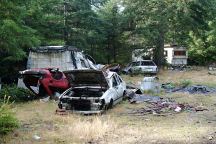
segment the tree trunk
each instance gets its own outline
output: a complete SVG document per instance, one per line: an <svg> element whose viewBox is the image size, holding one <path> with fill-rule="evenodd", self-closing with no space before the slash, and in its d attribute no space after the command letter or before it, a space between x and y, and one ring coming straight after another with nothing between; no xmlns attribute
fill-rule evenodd
<svg viewBox="0 0 216 144"><path fill-rule="evenodd" d="M162 30L161 29L159 33L158 39L154 53L154 60L158 67L161 67L164 63L164 31Z"/></svg>
<svg viewBox="0 0 216 144"><path fill-rule="evenodd" d="M1 78L0 76L0 91L2 86Z"/></svg>
<svg viewBox="0 0 216 144"><path fill-rule="evenodd" d="M109 65L110 61L110 37L108 37L107 52L106 50L107 56L107 62Z"/></svg>
<svg viewBox="0 0 216 144"><path fill-rule="evenodd" d="M116 63L117 62L116 57L116 50L117 48L116 47L115 38L113 38L113 55L114 63Z"/></svg>

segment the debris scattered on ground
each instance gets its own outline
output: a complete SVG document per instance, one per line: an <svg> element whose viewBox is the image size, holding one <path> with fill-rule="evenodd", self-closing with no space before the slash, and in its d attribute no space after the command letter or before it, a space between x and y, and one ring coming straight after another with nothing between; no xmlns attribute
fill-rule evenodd
<svg viewBox="0 0 216 144"><path fill-rule="evenodd" d="M212 63L214 64L209 65L209 68L208 66L209 71L216 71L216 63Z"/></svg>
<svg viewBox="0 0 216 144"><path fill-rule="evenodd" d="M213 136L209 136L209 138L207 139L212 140L213 138Z"/></svg>
<svg viewBox="0 0 216 144"><path fill-rule="evenodd" d="M143 115L150 114L164 116L168 114L172 114L177 113L184 111L190 111L195 112L208 110L207 108L203 106L199 106L195 107L188 104L187 103L183 104L178 103L171 99L165 98L167 99L164 99L158 96L153 96L144 94L140 94L140 92L139 90L137 94L136 92L138 91L135 89L131 90L127 90L126 96L130 102L131 103L139 103L146 102L145 107L144 107L137 109L133 109L128 112L128 114L135 115Z"/></svg>
<svg viewBox="0 0 216 144"><path fill-rule="evenodd" d="M149 101L147 107L145 107L137 109L132 109L132 110L128 112L128 114L133 115L142 115L151 114L155 115L164 116L177 113L184 111L192 111L196 112L196 109L192 106L191 106L188 104L181 104L174 102L161 100L161 101L154 103L156 102L152 102L150 103Z"/></svg>
<svg viewBox="0 0 216 144"><path fill-rule="evenodd" d="M42 138L40 136L36 135L34 135L33 138L35 140L40 140Z"/></svg>
<svg viewBox="0 0 216 144"><path fill-rule="evenodd" d="M162 84L162 88L166 91L165 92L169 93L172 92L187 92L191 94L205 94L216 93L216 89L214 88L203 85L195 85L189 86L183 87L185 86L177 87L176 87L170 83L165 83L167 84Z"/></svg>
<svg viewBox="0 0 216 144"><path fill-rule="evenodd" d="M187 87L186 86L185 90L192 94L197 93L195 94L199 93L197 94L202 94L215 93L216 91L216 89L215 88L211 88L206 86L200 85L195 85Z"/></svg>
<svg viewBox="0 0 216 144"><path fill-rule="evenodd" d="M39 100L41 101L39 102L48 102L50 100L50 96L48 96Z"/></svg>
<svg viewBox="0 0 216 144"><path fill-rule="evenodd" d="M135 96L129 100L131 104L132 103L136 103L149 102L158 102L162 99L158 96L154 96L146 95L135 94Z"/></svg>
<svg viewBox="0 0 216 144"><path fill-rule="evenodd" d="M175 66L172 66L171 69L175 71L185 71L187 67L185 66L187 65L179 65Z"/></svg>
<svg viewBox="0 0 216 144"><path fill-rule="evenodd" d="M142 81L141 80L140 89L143 91L152 91L156 93L159 93L160 91L160 87L161 87L159 83L158 82L158 77L154 76L150 76L152 77L144 77Z"/></svg>
<svg viewBox="0 0 216 144"><path fill-rule="evenodd" d="M126 97L130 102L131 103L135 103L150 102L158 102L162 100L163 99L158 96L154 96L143 94L142 93L140 89L127 89L126 92Z"/></svg>
<svg viewBox="0 0 216 144"><path fill-rule="evenodd" d="M139 86L132 83L127 83L126 86L127 89L139 89Z"/></svg>
<svg viewBox="0 0 216 144"><path fill-rule="evenodd" d="M68 112L64 109L56 109L56 110L55 114L62 115L68 115Z"/></svg>
<svg viewBox="0 0 216 144"><path fill-rule="evenodd" d="M209 71L208 74L211 75L215 75L216 77L216 71Z"/></svg>
<svg viewBox="0 0 216 144"><path fill-rule="evenodd" d="M208 111L208 109L206 107L202 106L198 106L193 109L197 112L200 111Z"/></svg>
<svg viewBox="0 0 216 144"><path fill-rule="evenodd" d="M174 87L176 86L172 83L164 83L166 84L162 84L161 87L162 88L168 90L176 88Z"/></svg>

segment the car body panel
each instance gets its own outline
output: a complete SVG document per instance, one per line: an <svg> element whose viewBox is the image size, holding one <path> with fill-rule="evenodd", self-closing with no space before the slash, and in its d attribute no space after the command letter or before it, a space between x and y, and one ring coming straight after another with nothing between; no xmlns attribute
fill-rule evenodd
<svg viewBox="0 0 216 144"><path fill-rule="evenodd" d="M61 91L62 92L69 88L69 83L64 74L64 73L55 68L41 68L39 69L30 69L22 71L20 71L20 74L26 87L30 89L31 91L37 95L41 96L50 95L48 96L53 96L55 92ZM31 87L39 87L38 89L40 90L36 91ZM43 90L43 94L39 92Z"/></svg>
<svg viewBox="0 0 216 144"><path fill-rule="evenodd" d="M131 65L131 72L134 73L149 73L156 74L158 71L158 69L155 63L151 60L142 60L144 61L140 61L132 62Z"/></svg>
<svg viewBox="0 0 216 144"><path fill-rule="evenodd" d="M88 113L97 113L106 110L107 106L110 105L110 102L113 102L113 106L114 105L121 101L125 90L126 90L126 85L125 83L120 77L117 73L108 71L105 72L96 70L72 70L74 71L69 71L65 72L66 76L69 80L70 84L72 87L65 91L65 92L61 94L59 101L59 108L64 108L68 110L71 110L75 112L87 114ZM123 81L115 83L118 85L114 86L113 85L113 80L117 77L118 77ZM77 79L71 77L76 77L77 75ZM94 76L96 77L91 77Z"/></svg>

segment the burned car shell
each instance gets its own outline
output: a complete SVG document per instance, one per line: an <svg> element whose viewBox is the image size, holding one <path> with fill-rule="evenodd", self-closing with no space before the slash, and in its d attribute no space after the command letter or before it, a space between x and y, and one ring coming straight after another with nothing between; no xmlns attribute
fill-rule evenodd
<svg viewBox="0 0 216 144"><path fill-rule="evenodd" d="M26 87L32 91L34 93L39 96L47 96L45 95L53 96L55 92L63 93L65 90L69 88L69 83L65 76L63 72L59 71L59 69L57 68L36 68L34 69L29 69L22 71L19 72L20 75L23 79L23 81ZM38 91L36 91L32 88L34 87L38 87Z"/></svg>
<svg viewBox="0 0 216 144"><path fill-rule="evenodd" d="M117 73L108 71L109 72L105 72L97 70L71 70L73 71L68 71L64 72L66 76L70 83L71 87L63 93L61 94L58 105L60 109L72 110L72 112L87 114L96 113L100 113L116 104L122 100L123 98L124 93L126 89L126 85L125 83Z"/></svg>

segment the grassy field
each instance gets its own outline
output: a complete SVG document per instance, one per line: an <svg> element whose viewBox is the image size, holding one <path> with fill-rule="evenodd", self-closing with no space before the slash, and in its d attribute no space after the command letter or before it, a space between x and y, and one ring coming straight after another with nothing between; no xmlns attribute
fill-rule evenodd
<svg viewBox="0 0 216 144"><path fill-rule="evenodd" d="M208 111L202 111L198 112L186 111L180 113L163 116L150 115L136 116L132 116L127 113L129 108L143 107L146 103L132 104L126 101L124 101L117 105L112 109L102 115L97 115L85 116L73 114L63 115L63 116L55 114L55 111L57 107L57 103L53 101L45 103L38 101L15 105L13 109L20 122L21 127L9 135L2 138L6 144L29 144L33 143L38 144L70 144L74 143L115 144L132 144L136 143L139 144L150 143L166 144L168 143L173 144L177 143L182 144L194 143L195 144L204 143L202 144L211 143L216 143L216 94L206 95L192 95L185 93L175 93L169 94L161 93L159 96L164 97L172 98L176 101L182 103L188 103L194 106L202 106L208 109ZM188 80L192 82L192 84L203 84L211 86L216 86L216 76L208 75L208 71L204 69L200 69L195 71L195 70L183 72L175 71L161 71L158 76L161 83L168 82L180 83L184 80ZM140 75L138 76L122 76L126 82L139 83L144 77ZM39 141L34 138L35 135L40 136Z"/></svg>

